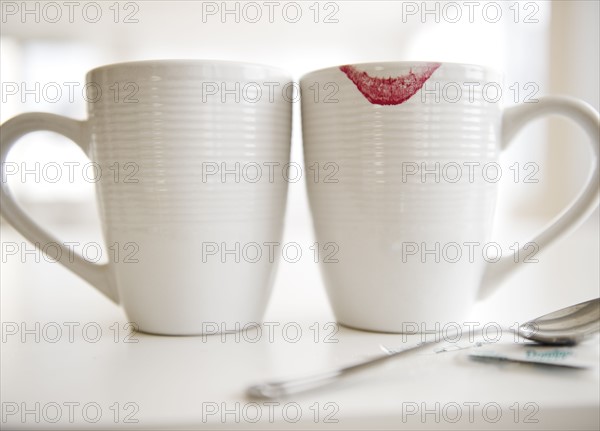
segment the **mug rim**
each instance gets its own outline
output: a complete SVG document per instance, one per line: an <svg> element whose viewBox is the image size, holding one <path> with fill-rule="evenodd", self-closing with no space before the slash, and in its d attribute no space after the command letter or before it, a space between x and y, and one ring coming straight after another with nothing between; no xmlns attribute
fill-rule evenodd
<svg viewBox="0 0 600 431"><path fill-rule="evenodd" d="M377 61L354 63L349 63L326 67L307 72L300 77L300 81L303 81L307 79L312 75L329 72L336 70L343 66L353 66L363 68L377 66L422 65L435 63L439 63L441 65L448 65L453 67L472 68L476 68L491 73L503 76L503 73L492 67L471 63L446 62L442 61L431 61L417 60L415 61Z"/></svg>
<svg viewBox="0 0 600 431"><path fill-rule="evenodd" d="M121 67L136 66L141 67L145 66L147 67L163 65L184 66L214 65L247 67L260 68L271 72L275 72L292 80L291 74L285 69L265 64L232 60L210 59L149 59L147 60L140 60L117 62L111 63L93 68L86 73L86 78L103 71L109 70Z"/></svg>

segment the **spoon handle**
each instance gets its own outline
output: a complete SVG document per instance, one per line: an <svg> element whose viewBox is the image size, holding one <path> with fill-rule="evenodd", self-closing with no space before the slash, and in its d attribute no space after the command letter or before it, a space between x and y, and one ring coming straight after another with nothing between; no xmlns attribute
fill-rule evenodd
<svg viewBox="0 0 600 431"><path fill-rule="evenodd" d="M247 395L253 398L268 399L274 399L293 394L304 392L324 386L350 374L374 366L403 354L437 342L438 341L425 341L392 353L377 356L377 357L323 373L314 374L297 378L291 379L267 382L250 386L247 390Z"/></svg>

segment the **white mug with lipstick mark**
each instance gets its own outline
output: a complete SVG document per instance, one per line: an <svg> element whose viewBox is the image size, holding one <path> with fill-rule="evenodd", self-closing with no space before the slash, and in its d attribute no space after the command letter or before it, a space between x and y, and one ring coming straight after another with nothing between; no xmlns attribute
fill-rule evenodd
<svg viewBox="0 0 600 431"><path fill-rule="evenodd" d="M159 334L186 335L235 330L261 322L272 287L277 260L264 255L257 259L257 245L281 241L288 182L280 175L259 174L264 165L282 166L289 162L291 131L291 101L281 90L290 84L291 78L279 69L260 65L221 61L187 60L162 60L116 64L93 69L87 76L87 87L94 91L88 96L88 120L80 121L45 113L28 113L10 119L1 126L1 160L4 179L5 162L11 148L25 134L40 130L48 130L64 135L80 147L104 174L96 184L105 244L119 246L119 257L109 253L109 263L102 265L92 263L60 246L60 262L124 308L128 318L142 331ZM29 218L17 204L4 181L1 185L1 213L26 239L43 249L46 244L62 244ZM110 169L116 164L128 171L117 182ZM123 90L123 97L116 97L115 86ZM270 95L262 91L269 88L280 90Z"/></svg>
<svg viewBox="0 0 600 431"><path fill-rule="evenodd" d="M335 181L307 181L312 216L318 242L337 244L336 262L321 263L321 270L331 305L339 322L350 327L383 332L412 332L454 322L463 322L475 301L488 295L533 252L540 250L581 222L598 204L599 117L597 112L583 101L565 97L540 97L538 102L502 109L502 75L483 67L464 64L411 62L388 62L339 66L312 72L301 78L303 143L306 167L335 163L338 170ZM533 119L550 114L565 115L581 126L590 137L591 161L590 176L574 202L544 230L530 241L520 242L520 259L502 252L490 238L497 193L496 169L499 156L519 130Z"/></svg>

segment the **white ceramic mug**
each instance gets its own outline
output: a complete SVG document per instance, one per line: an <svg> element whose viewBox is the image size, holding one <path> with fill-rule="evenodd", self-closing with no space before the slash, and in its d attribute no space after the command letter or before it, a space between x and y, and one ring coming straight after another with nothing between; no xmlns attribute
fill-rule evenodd
<svg viewBox="0 0 600 431"><path fill-rule="evenodd" d="M162 60L125 63L96 68L87 74L88 120L80 121L44 113L27 113L8 120L1 128L1 158L3 170L8 152L20 137L33 131L46 130L61 134L75 142L104 173L97 183L97 194L106 245L118 244L122 256L104 265L91 263L79 256L70 259L68 250L63 247L60 262L124 308L129 319L142 331L161 334L195 334L234 330L261 321L271 291L277 259L255 259L255 249L250 259L240 259L241 249L247 245L281 241L287 184L281 175L269 175L265 168L282 166L289 162L291 131L291 99L284 94L292 78L279 69L253 64L219 61L185 60ZM17 205L3 181L1 191L1 215L33 244L60 243L31 220ZM134 178L115 180L110 166L127 167Z"/></svg>
<svg viewBox="0 0 600 431"><path fill-rule="evenodd" d="M307 181L310 203L317 239L321 243L336 243L336 262L322 263L321 268L331 305L339 322L352 327L383 332L411 332L418 328L430 330L445 324L464 322L475 300L490 293L503 277L519 265L534 251L544 248L561 234L581 221L598 205L598 113L584 102L564 97L541 97L537 103L526 103L506 109L501 108L502 76L481 66L443 63L390 62L339 66L312 72L301 78L303 135L305 164L312 167L334 164L336 171L335 181ZM590 176L578 197L563 214L533 240L520 243L520 257L515 264L515 253L498 255L497 244L490 239L497 192L496 173L498 157L518 131L532 119L549 114L560 114L571 118L589 134L592 153Z"/></svg>

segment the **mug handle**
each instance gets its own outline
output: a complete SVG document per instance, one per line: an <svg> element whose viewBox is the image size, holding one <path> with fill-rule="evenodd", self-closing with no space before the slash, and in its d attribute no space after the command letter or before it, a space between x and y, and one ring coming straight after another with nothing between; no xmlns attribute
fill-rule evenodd
<svg viewBox="0 0 600 431"><path fill-rule="evenodd" d="M4 180L2 180L0 186L0 211L2 216L29 241L38 248L44 248L40 245L51 243L58 245L60 252L59 262L95 287L114 302L118 304L118 295L115 287L111 280L108 265L88 262L76 253L69 255L69 251L61 243L35 223L19 206L13 198ZM5 122L0 128L0 172L3 179L5 178L5 166L6 158L11 148L20 138L28 133L42 130L55 132L66 137L75 143L87 154L89 139L87 135L87 122L79 121L48 113L26 113L15 117Z"/></svg>
<svg viewBox="0 0 600 431"><path fill-rule="evenodd" d="M530 121L538 117L550 114L558 114L568 117L581 126L590 138L589 142L593 155L591 159L592 165L592 171L576 199L540 233L530 242L519 248L519 257L527 252L528 244L533 244L541 249L575 228L589 216L592 211L598 206L599 180L598 166L600 131L600 120L599 113L588 104L580 100L563 96L547 96L539 99L538 103L532 104L523 104L508 108L504 111L502 121L502 150L507 149L512 139L522 127ZM521 266L523 259L514 260L513 256L504 256L498 262L486 264L478 295L478 299L486 299L512 271Z"/></svg>

